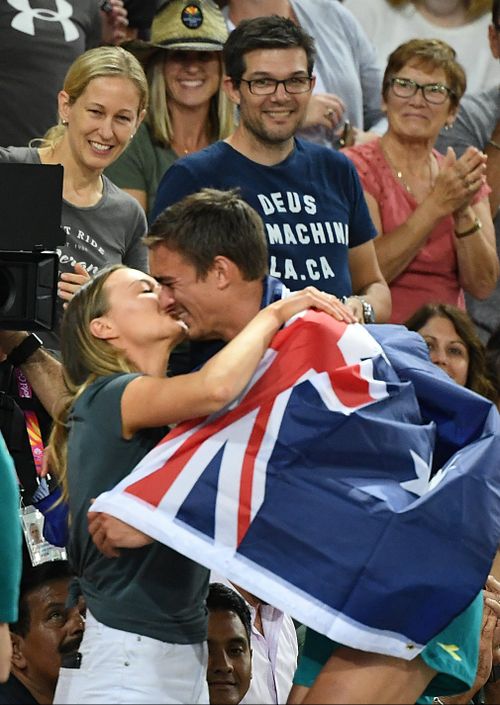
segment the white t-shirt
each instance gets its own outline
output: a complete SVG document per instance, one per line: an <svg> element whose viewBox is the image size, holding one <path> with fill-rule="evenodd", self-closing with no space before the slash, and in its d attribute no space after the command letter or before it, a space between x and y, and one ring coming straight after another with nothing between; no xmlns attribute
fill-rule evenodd
<svg viewBox="0 0 500 705"><path fill-rule="evenodd" d="M487 13L467 25L456 27L443 27L429 22L416 8L412 1L399 8L392 7L386 0L344 0L344 5L358 20L370 37L376 49L382 70L385 70L389 54L399 45L413 38L436 38L445 41L455 49L458 60L466 71L468 92L478 92L498 85L500 76L498 62L491 55L488 40L488 26L491 20L491 13Z"/></svg>

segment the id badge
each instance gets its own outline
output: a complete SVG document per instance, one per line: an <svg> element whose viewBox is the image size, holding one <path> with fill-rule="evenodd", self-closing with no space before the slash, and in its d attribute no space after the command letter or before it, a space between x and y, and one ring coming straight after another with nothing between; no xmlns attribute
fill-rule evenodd
<svg viewBox="0 0 500 705"><path fill-rule="evenodd" d="M66 549L54 546L44 539L43 532L44 517L41 512L31 505L28 506L21 506L20 511L20 515L25 541L29 552L32 565L35 566L48 561L59 560L67 560Z"/></svg>

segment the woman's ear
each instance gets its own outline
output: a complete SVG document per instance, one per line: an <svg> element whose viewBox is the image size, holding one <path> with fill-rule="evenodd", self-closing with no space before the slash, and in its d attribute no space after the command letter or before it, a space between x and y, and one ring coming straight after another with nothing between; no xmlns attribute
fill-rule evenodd
<svg viewBox="0 0 500 705"><path fill-rule="evenodd" d="M69 94L66 91L62 90L58 94L58 110L60 119L64 123L69 121L69 116L71 107Z"/></svg>
<svg viewBox="0 0 500 705"><path fill-rule="evenodd" d="M100 339L105 340L115 337L113 328L111 323L106 316L101 316L91 320L90 325L90 331L92 335L96 338Z"/></svg>

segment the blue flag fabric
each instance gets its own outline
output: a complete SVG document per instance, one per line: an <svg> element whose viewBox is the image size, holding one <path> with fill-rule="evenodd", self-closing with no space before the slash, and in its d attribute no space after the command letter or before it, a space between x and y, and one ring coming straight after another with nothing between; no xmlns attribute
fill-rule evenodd
<svg viewBox="0 0 500 705"><path fill-rule="evenodd" d="M411 659L473 600L485 582L500 536L500 430L498 412L490 402L456 384L429 361L424 340L400 326L347 326L323 315L311 312L294 320L277 334L247 390L222 413L176 427L117 488L99 497L92 510L109 512L238 584L338 642L357 648Z"/></svg>

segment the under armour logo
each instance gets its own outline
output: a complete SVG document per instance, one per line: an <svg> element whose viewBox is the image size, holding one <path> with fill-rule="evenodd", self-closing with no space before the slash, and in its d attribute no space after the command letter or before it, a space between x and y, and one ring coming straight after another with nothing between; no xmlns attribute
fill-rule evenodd
<svg viewBox="0 0 500 705"><path fill-rule="evenodd" d="M29 0L7 0L9 5L20 12L13 19L11 23L12 28L18 31L34 36L35 34L35 27L34 20L37 19L50 22L56 22L60 23L63 29L65 41L69 42L78 39L79 35L78 28L70 18L73 13L73 6L66 0L55 0L56 11L47 9L35 8L31 7Z"/></svg>

